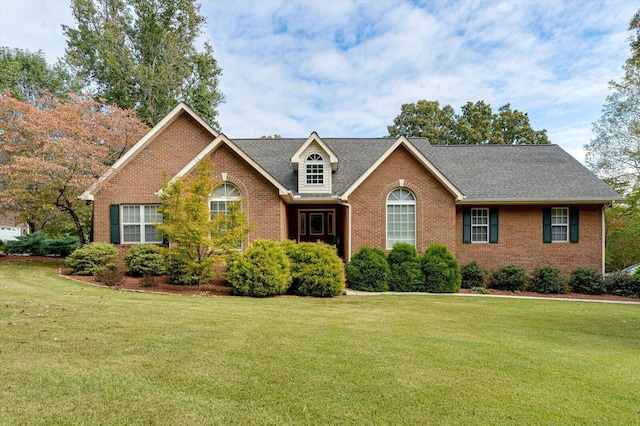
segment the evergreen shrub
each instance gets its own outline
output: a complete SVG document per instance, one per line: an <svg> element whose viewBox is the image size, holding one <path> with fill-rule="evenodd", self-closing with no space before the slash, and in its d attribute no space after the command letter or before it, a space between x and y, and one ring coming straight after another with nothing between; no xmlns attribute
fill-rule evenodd
<svg viewBox="0 0 640 426"><path fill-rule="evenodd" d="M605 284L607 291L607 293L620 296L637 298L640 297L640 277L634 275L630 275L622 273L615 273L607 276L605 279Z"/></svg>
<svg viewBox="0 0 640 426"><path fill-rule="evenodd" d="M118 250L111 244L94 242L80 247L73 251L69 257L65 260L65 264L71 269L71 274L80 275L95 275L106 269L115 269L115 260L118 254Z"/></svg>
<svg viewBox="0 0 640 426"><path fill-rule="evenodd" d="M487 271L483 268L475 261L470 261L472 262L467 263L461 267L461 273L462 277L461 288L469 289L478 288L486 288L485 279L487 275Z"/></svg>
<svg viewBox="0 0 640 426"><path fill-rule="evenodd" d="M424 281L416 249L413 245L406 243L395 243L387 258L390 270L389 283L389 290L400 292L414 292L419 291Z"/></svg>
<svg viewBox="0 0 640 426"><path fill-rule="evenodd" d="M303 296L330 297L341 295L345 286L345 277L344 266L338 255L335 247L321 242L316 243L304 242L297 244L291 241L280 243L290 261L292 281L290 292Z"/></svg>
<svg viewBox="0 0 640 426"><path fill-rule="evenodd" d="M512 264L502 266L493 271L490 280L490 287L496 289L520 292L524 291L527 283L527 274L524 268L520 266Z"/></svg>
<svg viewBox="0 0 640 426"><path fill-rule="evenodd" d="M388 291L389 287L388 285L390 272L385 253L381 249L366 247L362 247L359 251L352 256L350 261L346 267L347 280L350 288L356 290L378 292L383 292Z"/></svg>
<svg viewBox="0 0 640 426"><path fill-rule="evenodd" d="M569 283L570 290L577 293L588 294L593 294L597 295L604 294L606 290L605 282L602 275L593 268L577 268L571 272Z"/></svg>
<svg viewBox="0 0 640 426"><path fill-rule="evenodd" d="M134 276L141 276L148 275L157 276L167 274L167 262L160 246L149 244L136 244L131 247L125 256L124 261L127 267L127 274Z"/></svg>
<svg viewBox="0 0 640 426"><path fill-rule="evenodd" d="M557 268L549 266L544 266L542 267L537 267L533 272L529 281L529 287L531 291L548 294L565 294L568 290L565 278L561 276L561 271Z"/></svg>
<svg viewBox="0 0 640 426"><path fill-rule="evenodd" d="M422 271L424 275L424 291L435 293L456 293L460 288L462 278L459 263L449 251L446 246L439 244L432 244L425 252L420 261Z"/></svg>
<svg viewBox="0 0 640 426"><path fill-rule="evenodd" d="M256 240L245 252L237 256L230 264L227 277L231 285L231 294L244 296L263 297L285 294L292 282L290 262L280 244L273 241L263 240Z"/></svg>

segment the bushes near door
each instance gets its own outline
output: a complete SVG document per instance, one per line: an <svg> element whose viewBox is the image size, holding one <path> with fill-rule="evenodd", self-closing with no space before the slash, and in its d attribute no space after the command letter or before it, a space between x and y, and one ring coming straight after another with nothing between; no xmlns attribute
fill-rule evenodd
<svg viewBox="0 0 640 426"><path fill-rule="evenodd" d="M366 247L362 247L358 252L354 254L346 267L347 280L351 288L355 290L378 292L383 292L388 291L389 287L388 283L390 270L385 253L381 249Z"/></svg>
<svg viewBox="0 0 640 426"><path fill-rule="evenodd" d="M340 295L344 291L345 281L344 265L338 255L335 247L321 242L315 243L307 242L297 243L289 240L281 244L290 262L292 281L290 292L301 296L330 297Z"/></svg>
<svg viewBox="0 0 640 426"><path fill-rule="evenodd" d="M414 292L418 291L423 287L424 279L420 266L419 259L415 247L407 243L395 243L387 258L390 270L389 283L389 290L400 292Z"/></svg>

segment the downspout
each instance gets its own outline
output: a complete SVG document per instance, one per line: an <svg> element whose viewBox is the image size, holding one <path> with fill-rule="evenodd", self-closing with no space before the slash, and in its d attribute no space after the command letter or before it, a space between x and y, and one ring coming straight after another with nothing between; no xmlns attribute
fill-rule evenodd
<svg viewBox="0 0 640 426"><path fill-rule="evenodd" d="M348 203L340 202L340 204L346 207L348 212L347 217L348 234L347 239L347 246L345 252L345 264L349 262L350 258L351 250L351 243L352 237L351 239L352 229L352 218L351 205Z"/></svg>
<svg viewBox="0 0 640 426"><path fill-rule="evenodd" d="M605 210L606 206L604 205L603 204L601 215L602 240L601 243L602 262L601 266L603 275L605 272L605 262L606 244L605 237L606 239L605 224Z"/></svg>

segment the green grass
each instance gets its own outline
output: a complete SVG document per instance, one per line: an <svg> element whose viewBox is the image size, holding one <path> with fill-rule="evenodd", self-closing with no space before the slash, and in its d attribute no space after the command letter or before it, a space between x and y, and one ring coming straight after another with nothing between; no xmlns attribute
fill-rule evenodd
<svg viewBox="0 0 640 426"><path fill-rule="evenodd" d="M590 424L640 424L640 305L452 296L387 296L323 299L288 297L266 299L191 297L133 293L95 287L57 277L57 263L0 262L0 423L4 425L45 424L179 425L222 424L440 424Z"/></svg>

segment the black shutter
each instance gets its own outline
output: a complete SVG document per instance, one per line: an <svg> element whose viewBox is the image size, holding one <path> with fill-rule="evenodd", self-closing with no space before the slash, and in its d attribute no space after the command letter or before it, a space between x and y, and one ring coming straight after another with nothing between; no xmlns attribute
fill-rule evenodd
<svg viewBox="0 0 640 426"><path fill-rule="evenodd" d="M471 243L471 208L467 207L463 209L463 244L467 244Z"/></svg>
<svg viewBox="0 0 640 426"><path fill-rule="evenodd" d="M490 230L489 237L489 243L498 243L498 207L495 208L490 208L489 211Z"/></svg>
<svg viewBox="0 0 640 426"><path fill-rule="evenodd" d="M552 243L551 220L551 207L543 207L543 243Z"/></svg>
<svg viewBox="0 0 640 426"><path fill-rule="evenodd" d="M110 207L110 242L113 244L120 244L120 215L119 217L120 210L120 206L117 204L111 204Z"/></svg>
<svg viewBox="0 0 640 426"><path fill-rule="evenodd" d="M570 242L573 243L578 243L579 239L579 211L578 207L574 207L569 209L569 218L570 230L569 228Z"/></svg>

